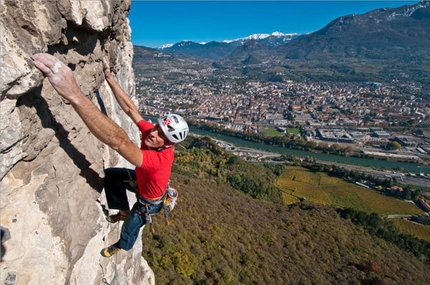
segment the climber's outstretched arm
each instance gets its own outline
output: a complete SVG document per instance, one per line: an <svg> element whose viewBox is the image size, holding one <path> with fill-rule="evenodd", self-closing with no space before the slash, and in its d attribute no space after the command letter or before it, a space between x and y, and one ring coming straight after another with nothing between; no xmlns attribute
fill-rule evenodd
<svg viewBox="0 0 430 285"><path fill-rule="evenodd" d="M143 119L136 106L127 94L123 90L120 86L115 80L110 71L110 67L108 62L106 58L103 58L103 69L105 78L111 89L118 103L122 109L132 120L136 124Z"/></svg>
<svg viewBox="0 0 430 285"><path fill-rule="evenodd" d="M34 65L41 70L48 79L55 90L64 98L69 101L78 114L88 127L91 132L101 141L105 143L118 152L118 153L135 166L140 167L143 160L143 155L139 148L129 138L124 130L99 110L95 104L84 95L77 85L76 80L71 69L62 63L55 57L49 54L43 53L33 55Z"/></svg>

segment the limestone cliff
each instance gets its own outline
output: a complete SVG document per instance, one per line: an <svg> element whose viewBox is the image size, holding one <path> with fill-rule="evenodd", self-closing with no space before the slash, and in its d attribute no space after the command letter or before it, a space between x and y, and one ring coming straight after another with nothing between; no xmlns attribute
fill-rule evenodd
<svg viewBox="0 0 430 285"><path fill-rule="evenodd" d="M1 92L1 131L0 148L1 226L9 230L9 239L5 241L2 254L1 273L2 284L154 284L153 274L140 254L141 246L139 242L131 252L121 252L110 259L101 257L99 253L102 248L116 241L119 235L120 225L109 225L105 220L105 207L102 181L104 168L114 166L129 166L116 153L100 142L92 135L70 105L57 94L38 69L32 65L31 55L37 52L47 52L55 55L72 69L83 92L108 116L124 128L134 141L138 140L138 130L120 111L103 76L101 59L105 56L109 58L118 81L134 99L134 79L132 67L133 48L130 39L131 32L127 18L132 0L120 1L98 0L68 0L50 1L4 0L0 2L1 64L0 88Z"/></svg>

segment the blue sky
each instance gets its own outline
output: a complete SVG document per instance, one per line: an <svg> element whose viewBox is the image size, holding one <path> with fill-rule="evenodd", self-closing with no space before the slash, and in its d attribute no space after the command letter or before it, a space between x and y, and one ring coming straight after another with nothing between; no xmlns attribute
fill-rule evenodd
<svg viewBox="0 0 430 285"><path fill-rule="evenodd" d="M149 47L160 47L167 44L173 44L185 40L189 40L200 43L214 41L231 40L246 37L252 34L270 34L274 32L303 34L313 32L322 28L331 21L341 16L352 14L362 14L378 8L391 8L419 3L419 1L330 1L207 1L146 1L132 0L129 18L132 31L132 44Z"/></svg>

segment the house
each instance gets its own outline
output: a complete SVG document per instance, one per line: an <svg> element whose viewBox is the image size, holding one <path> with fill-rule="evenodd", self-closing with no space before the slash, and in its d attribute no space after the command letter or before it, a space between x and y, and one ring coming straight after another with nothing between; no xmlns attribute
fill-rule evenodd
<svg viewBox="0 0 430 285"><path fill-rule="evenodd" d="M430 212L430 201L426 200L422 198L418 200L419 204L425 209L426 209L427 212Z"/></svg>
<svg viewBox="0 0 430 285"><path fill-rule="evenodd" d="M388 189L390 191L391 195L396 196L401 196L404 190L403 188L395 185L392 186L392 187Z"/></svg>

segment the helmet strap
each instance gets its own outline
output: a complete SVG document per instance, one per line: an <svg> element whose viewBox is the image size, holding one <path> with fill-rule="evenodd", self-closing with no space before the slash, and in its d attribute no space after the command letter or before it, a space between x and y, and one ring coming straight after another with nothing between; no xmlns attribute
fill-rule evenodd
<svg viewBox="0 0 430 285"><path fill-rule="evenodd" d="M159 152L165 149L170 148L174 145L170 145L164 144L164 145L156 150Z"/></svg>

